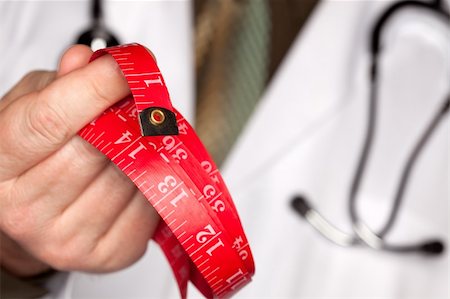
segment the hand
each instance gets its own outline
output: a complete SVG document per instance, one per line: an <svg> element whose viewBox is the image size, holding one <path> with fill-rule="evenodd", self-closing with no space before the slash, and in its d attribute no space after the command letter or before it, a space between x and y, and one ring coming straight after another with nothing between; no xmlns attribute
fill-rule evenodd
<svg viewBox="0 0 450 299"><path fill-rule="evenodd" d="M107 55L87 64L92 53L86 46L74 46L63 55L58 72L34 72L24 77L0 102L0 227L2 242L2 267L19 276L27 276L37 274L51 267L60 270L73 270L93 272L108 272L123 268L138 260L145 252L148 242L160 220L156 212L128 178L102 154L76 134L84 126L109 107L129 94L127 83L113 59Z"/></svg>

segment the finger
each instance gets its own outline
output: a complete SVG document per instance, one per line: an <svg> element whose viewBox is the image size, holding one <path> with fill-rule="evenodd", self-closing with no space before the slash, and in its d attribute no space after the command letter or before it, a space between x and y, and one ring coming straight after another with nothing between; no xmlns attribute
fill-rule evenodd
<svg viewBox="0 0 450 299"><path fill-rule="evenodd" d="M83 242L87 244L92 244L97 242L109 229L129 203L137 188L135 186L126 175L121 172L114 164L110 163L96 179L64 212L59 223L64 229L67 236L75 236L80 231L84 231Z"/></svg>
<svg viewBox="0 0 450 299"><path fill-rule="evenodd" d="M126 80L115 62L110 56L105 56L98 59L84 67L59 78L39 93L30 94L24 97L20 101L16 101L0 112L0 135L2 139L0 146L0 179L10 178L16 176L45 158L60 148L85 125L109 107L130 93Z"/></svg>
<svg viewBox="0 0 450 299"><path fill-rule="evenodd" d="M141 192L137 191L133 199L108 232L99 242L92 255L97 261L102 261L101 266L91 270L97 272L109 272L124 268L132 264L142 257L146 251L149 240L153 235L160 222L160 217L151 205L150 205Z"/></svg>
<svg viewBox="0 0 450 299"><path fill-rule="evenodd" d="M30 209L36 209L40 212L36 215L26 221L34 221L29 225L37 227L57 217L91 185L110 162L105 156L79 136L75 136L62 148L40 163L25 172L15 180L9 196L11 202L7 201L1 202L6 212L10 206L16 209L20 206L25 206Z"/></svg>
<svg viewBox="0 0 450 299"><path fill-rule="evenodd" d="M153 234L159 223L160 219L155 210L148 203L139 192L136 192L123 211L106 233L97 242L93 243L89 236L89 232L84 228L78 230L70 242L58 240L55 242L51 240L41 246L32 246L33 253L42 260L57 269L62 270L75 270L93 272L109 272L124 268L136 261L145 253L149 239ZM60 230L65 228L59 225ZM55 235L52 239L59 238ZM63 246L64 250L60 250Z"/></svg>
<svg viewBox="0 0 450 299"><path fill-rule="evenodd" d="M59 77L88 64L92 52L89 47L82 45L76 45L69 48L63 55L60 61L60 64L57 72L51 71L34 71L27 74L5 95L0 103L0 111L15 99L34 91L38 91L42 89L52 82L57 76Z"/></svg>
<svg viewBox="0 0 450 299"><path fill-rule="evenodd" d="M67 74L88 64L91 56L93 52L90 48L84 45L75 45L68 48L63 55L60 61L57 73L57 76L60 77Z"/></svg>
<svg viewBox="0 0 450 299"><path fill-rule="evenodd" d="M25 95L32 92L41 90L50 84L56 77L56 73L52 71L44 71L35 71L31 72L26 75L0 100L0 111L16 99Z"/></svg>

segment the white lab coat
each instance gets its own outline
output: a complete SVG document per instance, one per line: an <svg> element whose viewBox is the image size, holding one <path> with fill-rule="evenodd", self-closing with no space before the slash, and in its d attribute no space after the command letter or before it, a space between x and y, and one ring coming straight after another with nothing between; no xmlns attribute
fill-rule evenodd
<svg viewBox="0 0 450 299"><path fill-rule="evenodd" d="M361 1L329 1L320 4L295 42L224 166L223 173L238 208L255 257L256 271L254 281L238 294L238 298L448 298L448 254L433 259L412 255L399 255L358 248L340 248L323 239L290 208L289 201L296 192L306 194L320 211L338 226L350 232L347 204L348 189L362 142L365 126L368 89L367 75L368 67L367 42L373 20L388 3ZM386 32L385 39L388 43L382 56L379 123L374 150L359 198L358 206L363 219L376 230L387 215L400 172L411 146L448 90L450 67L449 31L433 18L413 11L400 14ZM449 178L448 118L434 135L417 165L406 193L397 224L388 239L394 242L411 242L430 237L440 237L448 241L448 186ZM113 2L107 11L111 27L119 32L124 41L142 41L155 51L177 106L177 98L192 98L192 65L188 55L190 41L187 37L180 42L181 31L190 34L190 14L187 2L152 2L153 7L145 10L147 27L138 27L138 21L125 15L124 27L115 23L125 10L120 2ZM158 248L152 244L146 255L132 267L116 273L104 275L72 273L67 277L58 277L53 282L54 291L50 298L178 298L178 293L168 265ZM5 68L27 70L37 65L37 54L54 64L63 44L70 44L75 33L86 21L84 2L69 10L79 15L66 26L62 17L57 30L49 25L42 34L52 30L60 31L60 39L51 46L35 41L34 47L25 47L25 39L8 38L8 48L3 43L4 27L0 21L0 54L7 52L9 60L0 62L0 91L5 91ZM22 28L17 32L27 36L33 22L27 21L29 25L15 22ZM138 17L147 1L131 4ZM20 52L24 54L21 62L10 61ZM191 288L190 297L199 297L199 293ZM159 35L152 38L156 27ZM53 51L50 59L44 54ZM46 51L37 47L47 47Z"/></svg>
<svg viewBox="0 0 450 299"><path fill-rule="evenodd" d="M238 207L255 256L256 272L253 283L241 292L238 298L448 298L449 287L448 252L437 258L427 258L412 254L394 254L359 248L342 248L328 242L290 208L290 200L295 193L306 194L314 206L337 226L350 233L350 223L347 206L348 192L362 144L366 123L368 99L368 43L371 27L376 17L388 3L384 2L333 1L321 4L291 50L225 165L224 174ZM358 200L358 209L364 221L376 230L386 220L404 162L417 138L450 90L450 29L427 14L410 11L400 13L385 32L381 62L379 119L373 152ZM390 242L402 243L418 241L437 236L448 242L449 192L449 171L448 117L434 135L416 165L396 224L388 238Z"/></svg>

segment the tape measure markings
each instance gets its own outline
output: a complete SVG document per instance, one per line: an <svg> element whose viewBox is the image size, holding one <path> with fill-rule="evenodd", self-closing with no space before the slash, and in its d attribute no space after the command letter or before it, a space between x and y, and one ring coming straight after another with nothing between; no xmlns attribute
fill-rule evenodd
<svg viewBox="0 0 450 299"><path fill-rule="evenodd" d="M130 178L163 219L155 232L154 239L161 247L169 261L179 286L182 298L186 296L187 282L189 278L206 297L229 297L250 280L254 272L253 259L238 216L230 195L218 170L190 125L172 106L164 80L154 60L145 48L136 44L131 44L98 51L93 55L92 60L108 53L116 60L130 86L131 95L107 110L103 114L80 131L80 135L107 156ZM155 126L172 122L176 128L169 127L153 131L148 122ZM145 135L163 135L149 137L141 136L141 132ZM179 134L174 136L166 134Z"/></svg>

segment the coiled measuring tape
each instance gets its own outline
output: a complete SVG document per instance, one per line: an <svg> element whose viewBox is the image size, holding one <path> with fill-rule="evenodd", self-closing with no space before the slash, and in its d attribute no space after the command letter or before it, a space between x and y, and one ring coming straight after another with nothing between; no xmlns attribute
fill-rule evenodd
<svg viewBox="0 0 450 299"><path fill-rule="evenodd" d="M172 106L167 88L155 61L146 48L138 44L129 44L95 51L90 61L106 54L111 55L120 67L130 87L131 95L110 108L80 131L79 135L103 153L130 178L159 214L162 220L153 237L163 250L171 266L179 287L182 298L186 298L188 281L192 282L206 298L214 298L229 297L249 282L254 272L254 264L252 255L235 207L220 173L191 126Z"/></svg>

